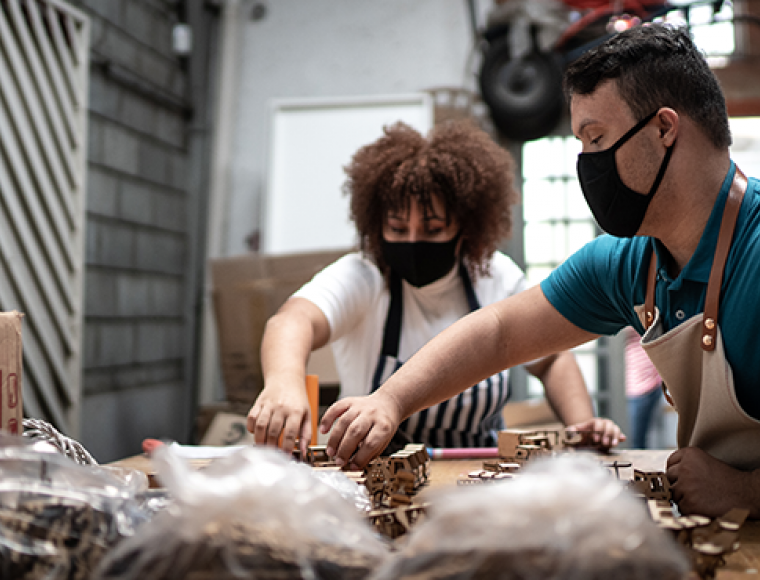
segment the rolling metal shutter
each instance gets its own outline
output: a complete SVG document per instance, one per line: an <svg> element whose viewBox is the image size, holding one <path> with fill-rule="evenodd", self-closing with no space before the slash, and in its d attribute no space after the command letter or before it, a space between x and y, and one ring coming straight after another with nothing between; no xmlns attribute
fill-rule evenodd
<svg viewBox="0 0 760 580"><path fill-rule="evenodd" d="M19 310L25 314L23 325L24 361L23 392L25 416L48 420L62 431L77 434L80 393L83 278L86 132L88 82L89 22L82 13L57 0L0 0L0 310Z"/></svg>

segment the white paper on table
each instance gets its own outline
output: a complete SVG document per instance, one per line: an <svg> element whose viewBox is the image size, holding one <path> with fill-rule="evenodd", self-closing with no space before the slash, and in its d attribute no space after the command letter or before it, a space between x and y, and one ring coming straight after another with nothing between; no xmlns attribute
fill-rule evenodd
<svg viewBox="0 0 760 580"><path fill-rule="evenodd" d="M168 446L174 454L182 458L187 459L213 459L227 456L249 446L247 445L224 446L183 445L173 442Z"/></svg>

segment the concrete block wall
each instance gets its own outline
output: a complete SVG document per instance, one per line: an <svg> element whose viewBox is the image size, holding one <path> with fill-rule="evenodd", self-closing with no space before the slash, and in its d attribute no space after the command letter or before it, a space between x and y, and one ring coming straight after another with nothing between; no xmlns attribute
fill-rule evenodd
<svg viewBox="0 0 760 580"><path fill-rule="evenodd" d="M192 432L195 397L193 369L198 330L196 301L200 282L200 257L205 234L203 180L209 160L192 129L207 122L211 43L204 41L216 25L216 14L202 3L161 0L70 0L91 18L90 82L88 128L88 172L86 204L86 253L81 441L101 463L141 452L140 443L146 437L165 438L188 442ZM195 18L196 43L191 57L179 57L172 52L172 26ZM208 88L205 94L190 93L191 79ZM208 131L200 138L208 140Z"/></svg>

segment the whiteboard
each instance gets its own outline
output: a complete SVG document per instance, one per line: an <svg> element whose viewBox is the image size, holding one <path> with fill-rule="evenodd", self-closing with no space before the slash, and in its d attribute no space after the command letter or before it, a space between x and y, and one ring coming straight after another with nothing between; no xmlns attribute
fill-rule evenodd
<svg viewBox="0 0 760 580"><path fill-rule="evenodd" d="M341 190L346 178L344 169L357 149L380 138L384 126L403 121L424 134L433 126L433 97L426 93L404 95L342 98L281 99L272 101L270 116L270 157L261 231L261 251L268 254L279 254L342 249L356 246L357 240L354 224L349 220L349 199Z"/></svg>

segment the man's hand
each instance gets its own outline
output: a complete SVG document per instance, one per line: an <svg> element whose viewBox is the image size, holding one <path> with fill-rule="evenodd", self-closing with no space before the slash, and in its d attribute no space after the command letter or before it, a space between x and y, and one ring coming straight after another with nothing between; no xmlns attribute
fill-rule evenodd
<svg viewBox="0 0 760 580"><path fill-rule="evenodd" d="M330 432L326 448L327 455L333 457L339 466L349 464L351 470L362 470L372 459L382 452L391 440L402 419L399 407L395 400L379 391L363 397L352 397L340 400L327 409L321 421L320 429L323 434Z"/></svg>
<svg viewBox="0 0 760 580"><path fill-rule="evenodd" d="M255 443L278 446L282 435L281 446L284 452L291 453L299 436L301 450L304 455L311 441L311 413L306 389L302 386L290 389L264 388L249 412L247 419L247 428L249 432L254 433Z"/></svg>
<svg viewBox="0 0 760 580"><path fill-rule="evenodd" d="M626 440L626 436L622 432L619 426L611 420L602 418L594 418L568 426L566 431L580 433L583 437L581 445L607 450Z"/></svg>
<svg viewBox="0 0 760 580"><path fill-rule="evenodd" d="M685 515L696 514L711 517L720 517L733 508L746 508L750 510L750 518L757 519L760 515L760 489L758 489L758 473L738 470L714 458L700 449L693 447L686 447L674 452L667 460L667 476L670 482L673 500L677 503L680 512Z"/></svg>

